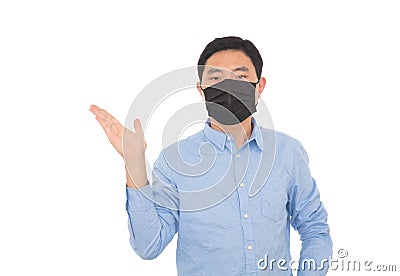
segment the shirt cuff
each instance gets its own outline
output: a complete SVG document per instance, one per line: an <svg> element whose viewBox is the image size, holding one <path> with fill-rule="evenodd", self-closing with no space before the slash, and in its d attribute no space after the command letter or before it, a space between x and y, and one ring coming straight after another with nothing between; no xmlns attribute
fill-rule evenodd
<svg viewBox="0 0 400 276"><path fill-rule="evenodd" d="M134 188L126 187L126 194L127 198L126 205L126 210L132 211L141 210L146 210L154 207L154 205L152 187L148 181L147 185L144 186L138 189Z"/></svg>

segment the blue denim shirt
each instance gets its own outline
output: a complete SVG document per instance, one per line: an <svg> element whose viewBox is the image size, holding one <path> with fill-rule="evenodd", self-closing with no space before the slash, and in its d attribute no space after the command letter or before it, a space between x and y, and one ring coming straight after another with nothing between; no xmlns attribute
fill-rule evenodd
<svg viewBox="0 0 400 276"><path fill-rule="evenodd" d="M203 130L162 150L153 167L151 184L138 189L126 187L127 195L126 208L129 220L130 243L135 252L143 259L154 259L159 255L178 232L176 258L178 275L292 275L291 262L290 247L290 225L299 232L302 242L298 275L325 275L328 268L327 261L332 254L332 243L327 222L327 213L321 201L315 180L311 176L308 165L308 156L299 141L285 134L261 127L252 117L253 130L251 136L240 149L236 149L233 136L210 128L208 118ZM314 266L302 265L304 260L315 260ZM250 192L252 186L258 193ZM258 173L262 177L255 177Z"/></svg>

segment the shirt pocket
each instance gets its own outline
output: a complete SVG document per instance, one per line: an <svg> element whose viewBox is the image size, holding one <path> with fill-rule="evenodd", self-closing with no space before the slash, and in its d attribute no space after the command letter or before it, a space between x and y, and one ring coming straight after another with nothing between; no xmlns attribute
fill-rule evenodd
<svg viewBox="0 0 400 276"><path fill-rule="evenodd" d="M283 186L276 185L278 184L276 183L282 180L278 178L270 178L260 192L261 194L261 214L265 217L271 219L274 223L281 224L286 224L288 215L287 209L288 197L287 193ZM272 183L275 185L268 185Z"/></svg>

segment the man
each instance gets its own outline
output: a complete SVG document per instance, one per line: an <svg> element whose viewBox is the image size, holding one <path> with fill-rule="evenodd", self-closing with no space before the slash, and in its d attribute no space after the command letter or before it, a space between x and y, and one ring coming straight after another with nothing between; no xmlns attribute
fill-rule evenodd
<svg viewBox="0 0 400 276"><path fill-rule="evenodd" d="M206 105L209 117L201 131L164 149L154 164L152 186L147 179L144 153L146 146L142 128L138 119L134 120L135 134L125 130L121 124L106 111L93 105L91 109L105 131L111 143L126 160L127 189L127 202L126 207L129 219L130 242L136 253L144 259L156 259L178 231L177 252L177 267L179 275L291 275L289 243L290 224L301 235L302 245L298 275L325 275L328 268L327 262L332 252L332 244L327 223L327 213L320 201L319 192L309 170L307 154L299 142L285 134L260 127L252 116L256 109L257 102L266 84L265 78L261 77L263 62L258 50L250 41L235 37L216 38L207 45L200 57L198 64L199 81L197 88ZM208 155L213 157L212 165L199 173L194 173L173 164L180 158L188 164L193 165L205 160ZM213 191L206 196L195 193L190 197L186 191ZM263 166L262 160L269 160L274 157L273 168ZM256 193L250 192L251 187L259 187ZM255 177L260 172L268 177ZM122 135L125 131L123 151L122 147ZM206 144L212 147L201 149Z"/></svg>

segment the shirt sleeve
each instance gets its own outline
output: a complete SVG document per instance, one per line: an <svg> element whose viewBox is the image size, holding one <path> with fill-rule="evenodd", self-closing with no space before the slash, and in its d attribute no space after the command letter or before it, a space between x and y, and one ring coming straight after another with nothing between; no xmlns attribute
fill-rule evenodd
<svg viewBox="0 0 400 276"><path fill-rule="evenodd" d="M323 204L320 200L320 194L317 188L315 180L310 174L308 156L305 150L301 144L297 141L297 146L294 153L293 173L290 188L290 199L289 206L291 218L291 225L300 235L302 243L298 272L297 276L319 276L326 275L329 264L329 260L332 255L332 241L330 235L330 230L327 221L327 212Z"/></svg>
<svg viewBox="0 0 400 276"><path fill-rule="evenodd" d="M134 251L143 259L153 259L160 255L164 249L172 239L178 230L179 212L179 203L177 189L171 178L172 173L162 153L154 163L152 174L152 186L148 181L147 185L138 189L126 187L126 193L127 197L126 208L128 215L128 225L130 236L130 243Z"/></svg>

